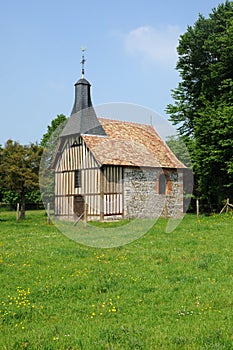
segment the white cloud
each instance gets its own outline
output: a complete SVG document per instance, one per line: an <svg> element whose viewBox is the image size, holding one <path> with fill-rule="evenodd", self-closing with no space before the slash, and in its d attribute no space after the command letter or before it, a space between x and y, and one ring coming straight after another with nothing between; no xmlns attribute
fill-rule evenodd
<svg viewBox="0 0 233 350"><path fill-rule="evenodd" d="M178 26L173 26L169 25L159 29L149 26L142 26L131 31L126 35L125 40L125 47L127 52L134 55L140 55L144 62L147 61L156 63L156 64L173 66L174 67L177 60L176 48L178 45L178 41L181 31Z"/></svg>

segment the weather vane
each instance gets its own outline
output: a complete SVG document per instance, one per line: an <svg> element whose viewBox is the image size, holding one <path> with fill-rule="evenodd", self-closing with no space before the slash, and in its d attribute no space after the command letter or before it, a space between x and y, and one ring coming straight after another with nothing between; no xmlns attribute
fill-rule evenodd
<svg viewBox="0 0 233 350"><path fill-rule="evenodd" d="M86 48L84 47L81 48L82 54L82 62L81 60L82 68L82 80L84 77L84 63L85 65L86 59L84 57L84 53L86 50Z"/></svg>

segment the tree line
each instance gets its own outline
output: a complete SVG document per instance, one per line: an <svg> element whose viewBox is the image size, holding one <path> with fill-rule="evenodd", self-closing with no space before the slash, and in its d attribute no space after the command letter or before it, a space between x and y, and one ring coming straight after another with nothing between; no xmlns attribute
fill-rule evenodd
<svg viewBox="0 0 233 350"><path fill-rule="evenodd" d="M174 103L169 104L166 109L166 113L170 116L170 120L176 127L179 133L179 137L167 139L167 143L182 162L193 170L195 182L193 195L205 201L211 211L215 205L221 206L226 198L233 198L233 67L232 63L233 51L233 1L225 1L212 11L206 19L201 13L193 26L188 26L186 32L180 36L177 49L178 57L176 68L181 76L177 87L172 90L172 96ZM17 202L21 202L21 218L25 216L25 206L27 202L37 203L41 202L39 187L39 169L41 156L50 139L51 135L58 126L65 122L67 118L62 113L54 119L43 136L39 144L21 145L17 141L8 140L4 147L0 147L0 202L13 204ZM186 152L187 148L190 156ZM182 147L184 143L186 147Z"/></svg>
<svg viewBox="0 0 233 350"><path fill-rule="evenodd" d="M180 37L177 49L178 59L176 67L181 79L177 87L172 92L174 103L168 105L166 111L169 115L172 122L178 129L181 140L185 142L191 157L195 181L194 195L207 203L210 210L217 204L221 205L226 198L233 198L233 67L232 63L233 51L233 1L226 1L212 10L207 19L200 14L193 26L188 26L187 31Z"/></svg>
<svg viewBox="0 0 233 350"><path fill-rule="evenodd" d="M8 140L4 146L5 147L0 146L0 202L14 207L19 202L21 206L20 211L20 218L24 218L26 205L42 205L42 200L39 185L39 173L41 157L49 141L51 136L58 126L62 124L67 119L65 115L61 114L56 117L47 128L47 132L42 137L40 143L32 143L28 145L21 145L18 141Z"/></svg>

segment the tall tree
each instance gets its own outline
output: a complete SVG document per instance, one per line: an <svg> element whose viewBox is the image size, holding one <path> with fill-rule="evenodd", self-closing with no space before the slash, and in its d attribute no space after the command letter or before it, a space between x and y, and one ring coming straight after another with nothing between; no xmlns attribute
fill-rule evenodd
<svg viewBox="0 0 233 350"><path fill-rule="evenodd" d="M63 114L59 114L61 115L57 115L57 117L52 120L50 125L47 128L47 132L43 135L41 140L40 142L40 146L44 147L47 145L51 138L53 134L57 129L57 132L61 131L61 127L64 127L65 122L67 121L67 117Z"/></svg>
<svg viewBox="0 0 233 350"><path fill-rule="evenodd" d="M36 144L22 145L17 142L11 141L13 140L8 140L5 146L2 150L1 154L0 171L1 176L0 179L1 186L6 190L12 191L20 196L21 206L21 213L20 217L23 218L25 217L25 211L26 195L30 192L39 188L39 177L38 177L40 161L42 152L42 148Z"/></svg>
<svg viewBox="0 0 233 350"><path fill-rule="evenodd" d="M39 177L40 183L40 188L43 202L45 206L49 203L53 206L54 202L54 170L51 169L51 162L55 153L60 133L63 129L67 121L67 117L62 113L52 120L51 124L47 127L47 131L42 137L40 144L43 148L43 154L41 160Z"/></svg>
<svg viewBox="0 0 233 350"><path fill-rule="evenodd" d="M178 128L180 135L191 141L187 143L191 155L198 184L198 188L200 195L208 200L209 204L220 203L224 198L233 196L233 160L232 156L233 150L233 68L232 64L233 50L233 1L227 1L213 9L208 19L200 15L193 27L189 26L186 31L180 38L177 50L179 55L177 65L181 80L177 88L171 92L175 103L167 106L167 111L171 120Z"/></svg>
<svg viewBox="0 0 233 350"><path fill-rule="evenodd" d="M173 135L172 136L168 136L166 139L166 143L176 156L186 167L191 168L192 166L190 155L185 143L182 139L182 137Z"/></svg>
<svg viewBox="0 0 233 350"><path fill-rule="evenodd" d="M3 188L4 187L0 186L0 202L2 202L3 194ZM2 161L2 157L3 149L1 143L0 146L0 165ZM0 184L2 184L2 175L0 171Z"/></svg>

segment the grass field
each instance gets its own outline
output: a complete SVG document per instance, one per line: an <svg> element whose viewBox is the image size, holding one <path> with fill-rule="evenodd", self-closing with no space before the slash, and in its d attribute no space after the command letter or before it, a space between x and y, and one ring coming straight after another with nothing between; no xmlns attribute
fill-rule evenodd
<svg viewBox="0 0 233 350"><path fill-rule="evenodd" d="M44 212L28 212L25 221L15 222L15 213L4 212L0 214L0 274L1 290L0 313L0 349L21 349L102 350L129 349L158 350L190 349L233 350L233 215L202 217L197 221L195 216L187 215L177 229L169 234L164 231L166 219L159 219L156 224L147 234L130 244L121 247L109 249L99 249L82 246L63 235L52 225L47 225ZM128 226L124 224L122 231Z"/></svg>

